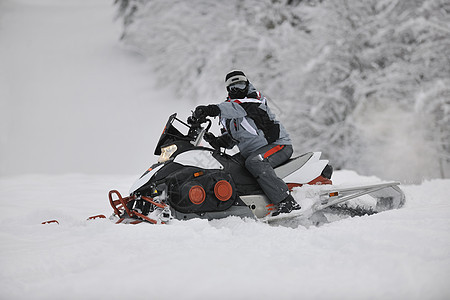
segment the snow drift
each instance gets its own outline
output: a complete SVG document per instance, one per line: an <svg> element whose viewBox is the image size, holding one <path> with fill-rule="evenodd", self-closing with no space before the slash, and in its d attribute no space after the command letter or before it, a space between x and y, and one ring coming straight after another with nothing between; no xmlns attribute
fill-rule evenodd
<svg viewBox="0 0 450 300"><path fill-rule="evenodd" d="M450 297L450 289L447 282L450 274L450 206L448 199L450 180L432 180L419 185L402 186L408 200L404 208L369 216L350 218L316 227L274 227L251 220L232 217L209 222L204 220L176 221L169 225L116 225L108 219L85 221L87 217L101 213L108 215L113 213L107 200L107 191L113 187L126 191L136 178L129 176L74 175L59 176L27 175L0 179L1 202L0 233L0 287L3 299L79 299L83 298L120 299L131 297L138 299L172 299L178 297L185 299L301 299L444 299ZM333 179L338 184L353 182L375 182L375 177L363 177L349 171L337 171ZM41 225L41 221L56 219L61 223Z"/></svg>

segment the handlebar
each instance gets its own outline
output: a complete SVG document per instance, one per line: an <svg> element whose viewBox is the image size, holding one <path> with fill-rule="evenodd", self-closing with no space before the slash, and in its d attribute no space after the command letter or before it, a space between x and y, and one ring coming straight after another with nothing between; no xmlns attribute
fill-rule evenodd
<svg viewBox="0 0 450 300"><path fill-rule="evenodd" d="M206 122L206 118L200 119L195 118L193 115L187 118L187 123L192 126L196 127L205 122Z"/></svg>
<svg viewBox="0 0 450 300"><path fill-rule="evenodd" d="M205 118L198 118L198 119L193 116L190 116L189 118L188 116L187 123L192 126L190 127L197 128L201 127L202 124L207 123L208 123L207 128L206 126L205 132L208 132L211 126L212 126L212 122L209 118L203 117Z"/></svg>
<svg viewBox="0 0 450 300"><path fill-rule="evenodd" d="M212 121L206 117L198 119L193 116L189 116L191 117L188 117L187 122L190 126L190 127L188 135L194 138L196 146L200 142L204 135L204 134L208 132L212 125ZM201 125L205 123L208 123L206 127L204 129Z"/></svg>

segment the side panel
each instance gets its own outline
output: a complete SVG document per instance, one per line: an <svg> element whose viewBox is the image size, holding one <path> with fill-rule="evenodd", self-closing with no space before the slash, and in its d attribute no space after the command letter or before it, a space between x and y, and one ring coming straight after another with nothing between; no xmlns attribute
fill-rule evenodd
<svg viewBox="0 0 450 300"><path fill-rule="evenodd" d="M284 178L291 174L302 167L314 154L315 153L307 153L292 159L286 163L274 169L277 176L283 179Z"/></svg>
<svg viewBox="0 0 450 300"><path fill-rule="evenodd" d="M264 195L262 194L260 195L252 195L240 196L241 200L247 205L256 217L261 218L267 216L270 212L267 205L271 204L270 200Z"/></svg>
<svg viewBox="0 0 450 300"><path fill-rule="evenodd" d="M160 168L164 166L163 164L162 164L151 170L145 175L138 179L131 187L129 192L130 194L134 192L148 182L152 177Z"/></svg>
<svg viewBox="0 0 450 300"><path fill-rule="evenodd" d="M286 182L293 182L303 184L305 184L320 176L323 170L329 161L327 160L320 160L321 152L314 152L312 157L299 169L287 176L282 179Z"/></svg>
<svg viewBox="0 0 450 300"><path fill-rule="evenodd" d="M206 169L224 169L223 165L218 162L212 155L212 151L206 150L190 150L180 154L175 157L174 162L186 166L191 166Z"/></svg>

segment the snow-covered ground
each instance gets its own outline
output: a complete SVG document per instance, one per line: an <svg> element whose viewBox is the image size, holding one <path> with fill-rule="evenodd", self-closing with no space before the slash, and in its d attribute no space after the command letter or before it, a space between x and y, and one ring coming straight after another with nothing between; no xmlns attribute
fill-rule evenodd
<svg viewBox="0 0 450 300"><path fill-rule="evenodd" d="M107 191L114 188L126 193L136 177L128 176L65 175L25 175L0 179L1 202L0 233L0 281L1 299L280 299L448 299L450 295L448 281L450 277L450 180L432 180L419 185L403 186L407 199L405 208L369 216L344 219L318 227L274 227L251 220L242 220L234 217L210 222L204 220L176 221L169 225L116 225L107 219L85 220L90 216L100 214L110 215L112 211L107 199ZM361 177L351 171L338 171L334 177L336 183L375 182L376 178ZM59 223L41 225L42 221L57 219Z"/></svg>
<svg viewBox="0 0 450 300"><path fill-rule="evenodd" d="M138 225L116 225L107 219L85 220L90 216L100 214L110 215L112 211L107 200L107 191L117 189L125 194L134 181L155 159L152 154L155 140L169 114L175 111L186 113L192 104L173 100L170 91L155 88L141 59L120 48L118 24L111 23L114 12L112 1L96 0L3 0L0 4L0 229L0 299L315 299L450 299L450 180L435 180L402 186L408 200L404 208L371 216L349 218L320 226L276 227L250 220L230 218L208 222L204 220L177 221L168 226ZM360 176L351 171L337 171L332 178L336 184L375 182L380 179ZM56 218L60 224L40 224Z"/></svg>

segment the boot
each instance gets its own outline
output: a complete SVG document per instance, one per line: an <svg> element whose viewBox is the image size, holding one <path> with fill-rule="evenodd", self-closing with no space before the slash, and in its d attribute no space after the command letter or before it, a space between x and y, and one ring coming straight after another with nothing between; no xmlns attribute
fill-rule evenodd
<svg viewBox="0 0 450 300"><path fill-rule="evenodd" d="M271 214L273 215L271 216L276 216L280 214L287 213L289 213L294 210L298 210L301 209L300 205L296 202L292 196L293 195L290 195L287 197L277 205L277 210Z"/></svg>

